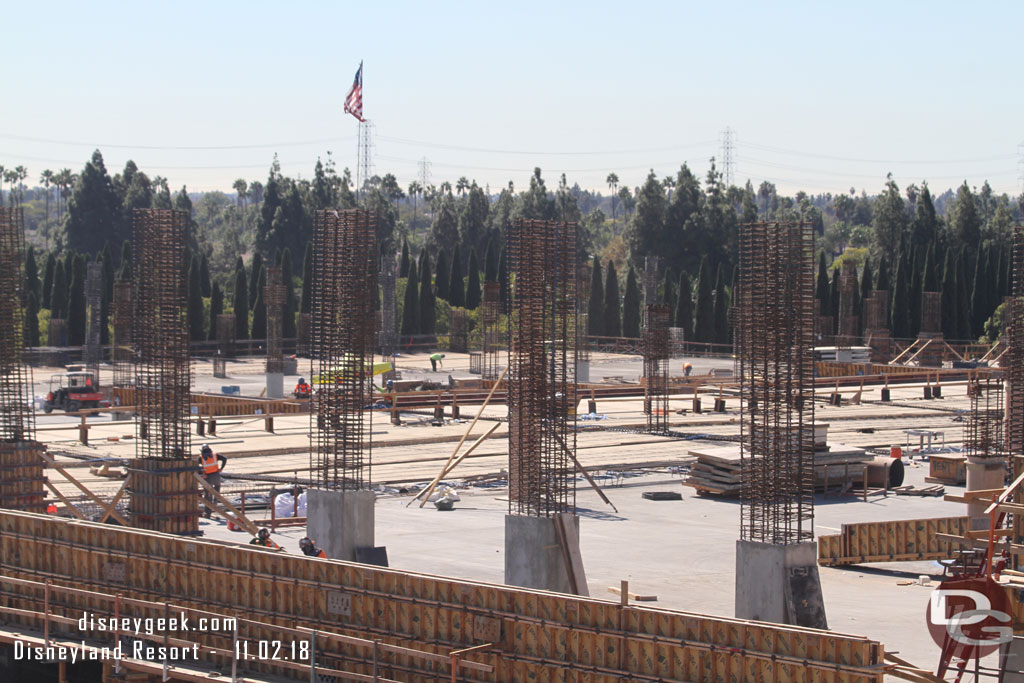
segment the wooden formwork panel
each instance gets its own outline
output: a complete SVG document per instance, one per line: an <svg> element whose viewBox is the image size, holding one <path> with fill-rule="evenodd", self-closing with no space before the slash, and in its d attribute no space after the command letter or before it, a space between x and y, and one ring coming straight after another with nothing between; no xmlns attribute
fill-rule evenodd
<svg viewBox="0 0 1024 683"><path fill-rule="evenodd" d="M307 412L307 405L302 402L284 399L273 400L204 393L190 393L190 404L198 409L200 416L228 416L262 414L296 414ZM114 405L135 406L135 389L131 387L113 387Z"/></svg>
<svg viewBox="0 0 1024 683"><path fill-rule="evenodd" d="M819 565L834 566L873 562L909 561L948 559L952 550L948 542L938 540L937 534L963 535L968 528L967 517L940 518L847 524L842 524L841 534L818 536Z"/></svg>
<svg viewBox="0 0 1024 683"><path fill-rule="evenodd" d="M608 683L615 681L775 681L843 683L881 682L886 669L882 644L859 636L658 609L621 606L614 602L455 580L332 560L319 560L258 549L23 513L0 511L0 575L98 590L267 621L292 628L303 627L364 637L444 655L453 650L493 642L494 648L472 654L469 659L494 666L494 673L460 672L460 680ZM398 680L427 683L447 673L445 667L397 655L388 659ZM364 650L345 653L345 669L366 674L372 666ZM245 634L249 638L280 638L272 628ZM22 598L5 590L0 598L15 608ZM295 672L265 664L262 672L293 676ZM80 609L94 607L84 597Z"/></svg>
<svg viewBox="0 0 1024 683"><path fill-rule="evenodd" d="M46 480L43 461L39 455L46 449L43 445L34 441L0 444L0 508L15 509L36 512L43 512L47 506L44 487Z"/></svg>

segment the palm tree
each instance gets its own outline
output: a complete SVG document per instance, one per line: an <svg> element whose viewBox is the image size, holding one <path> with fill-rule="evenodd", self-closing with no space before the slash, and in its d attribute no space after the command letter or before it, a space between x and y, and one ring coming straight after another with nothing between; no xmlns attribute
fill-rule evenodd
<svg viewBox="0 0 1024 683"><path fill-rule="evenodd" d="M6 168L2 165L0 165L0 206L3 206L3 194L2 187L3 181L5 177L6 172Z"/></svg>
<svg viewBox="0 0 1024 683"><path fill-rule="evenodd" d="M12 169L10 170L5 170L3 174L3 180L9 185L8 194L9 199L12 207L16 207L17 203L17 196L14 187L17 177L16 172Z"/></svg>
<svg viewBox="0 0 1024 683"><path fill-rule="evenodd" d="M19 164L14 171L16 181L18 185L19 205L23 204L24 198L24 185L23 181L28 178L28 170L23 166Z"/></svg>
<svg viewBox="0 0 1024 683"><path fill-rule="evenodd" d="M43 230L45 234L49 235L49 213L50 187L53 182L55 177L53 171L49 169L45 169L41 174L40 181L43 184L46 191L45 196L45 214L46 218L45 223L46 230Z"/></svg>
<svg viewBox="0 0 1024 683"><path fill-rule="evenodd" d="M59 196L62 201L58 205L60 210L59 215L59 220L63 218L63 214L67 212L67 203L71 193L71 188L75 181L75 176L69 168L63 168L57 173L56 180L57 187L59 188Z"/></svg>
<svg viewBox="0 0 1024 683"><path fill-rule="evenodd" d="M617 187L619 182L617 174L613 173L609 173L606 179L606 181L612 194L611 198L613 218L613 224L616 216Z"/></svg>
<svg viewBox="0 0 1024 683"><path fill-rule="evenodd" d="M412 181L408 187L408 196L413 199L414 207L414 215L411 227L411 231L415 234L415 228L417 213L417 196L424 190L418 181Z"/></svg>
<svg viewBox="0 0 1024 683"><path fill-rule="evenodd" d="M245 208L248 195L248 184L244 179L240 178L233 182L233 189L236 191L239 203L243 209Z"/></svg>
<svg viewBox="0 0 1024 683"><path fill-rule="evenodd" d="M457 180L456 187L457 192L460 196L469 188L470 184L468 180L464 175Z"/></svg>

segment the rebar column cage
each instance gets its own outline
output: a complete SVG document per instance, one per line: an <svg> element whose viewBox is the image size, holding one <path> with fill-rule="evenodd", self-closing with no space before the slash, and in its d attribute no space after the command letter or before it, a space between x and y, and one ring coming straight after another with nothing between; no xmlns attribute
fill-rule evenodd
<svg viewBox="0 0 1024 683"><path fill-rule="evenodd" d="M267 350L266 373L283 373L284 368L282 340L283 336L283 314L287 296L287 292L283 279L283 269L279 266L267 267L267 279L264 288L264 300L266 305L267 325Z"/></svg>
<svg viewBox="0 0 1024 683"><path fill-rule="evenodd" d="M126 387L131 384L132 370L134 355L132 344L133 311L132 306L132 281L119 280L114 282L113 289L113 299L110 312L112 320L113 336L111 347L112 379L112 387ZM118 396L115 391L115 402Z"/></svg>
<svg viewBox="0 0 1024 683"><path fill-rule="evenodd" d="M32 373L24 361L24 323L23 298L25 294L23 273L24 253L24 231L23 212L21 208L0 207L0 508L43 512L45 505L43 460L38 456L45 448L34 440L35 427L32 403Z"/></svg>
<svg viewBox="0 0 1024 683"><path fill-rule="evenodd" d="M197 468L192 458L189 425L191 383L187 321L187 291L186 272L189 216L181 211L157 209L138 209L133 211L132 233L133 255L133 344L135 356L134 388L137 423L129 508L132 526L178 534L198 534L198 486L193 476Z"/></svg>
<svg viewBox="0 0 1024 683"><path fill-rule="evenodd" d="M85 290L87 309L87 330L83 352L83 358L87 370L94 373L95 382L99 383L99 372L102 359L101 332L103 297L103 273L102 264L98 261L92 261L87 264L87 275L85 285Z"/></svg>
<svg viewBox="0 0 1024 683"><path fill-rule="evenodd" d="M813 380L814 296L813 283L814 234L810 223L775 223L747 223L740 226L740 241L736 340L740 366L742 406L741 452L743 484L741 495L741 540L783 545L813 540L813 450L814 387Z"/></svg>
<svg viewBox="0 0 1024 683"><path fill-rule="evenodd" d="M520 219L512 223L508 240L510 274L512 280L509 323L509 509L511 513L542 517L575 510L575 420L576 392L575 377L577 330L576 286L577 282L577 223Z"/></svg>
<svg viewBox="0 0 1024 683"><path fill-rule="evenodd" d="M643 280L644 305L653 305L658 303L658 296L657 292L658 286L660 280L659 275L661 260L660 256L652 256L650 255L645 257Z"/></svg>
<svg viewBox="0 0 1024 683"><path fill-rule="evenodd" d="M671 347L669 336L669 310L667 305L659 304L647 304L645 308L645 314L642 344L645 397L644 409L647 416L647 432L663 434L668 432L669 396L668 378Z"/></svg>
<svg viewBox="0 0 1024 683"><path fill-rule="evenodd" d="M855 312L855 302L858 291L858 286L856 266L852 261L844 261L841 268L839 282L840 306L838 324L839 331L836 341L836 346L853 346L857 343L859 320Z"/></svg>
<svg viewBox="0 0 1024 683"><path fill-rule="evenodd" d="M225 358L230 358L234 356L236 339L235 334L236 318L235 314L222 314L217 314L216 323L216 338L218 351L221 356Z"/></svg>
<svg viewBox="0 0 1024 683"><path fill-rule="evenodd" d="M1004 331L1003 338L1008 347L1001 364L1006 370L1006 439L1005 446L1009 459L1010 479L1015 480L1024 470L1024 227L1016 226L1013 236L1012 253L1012 294L1004 311ZM1024 515L1013 514L1013 543L1024 543ZM1024 503L1024 494L1019 487L1013 494L1013 503ZM1015 568L1021 567L1020 557L1012 555Z"/></svg>
<svg viewBox="0 0 1024 683"><path fill-rule="evenodd" d="M462 308L451 308L449 318L449 351L464 353L468 351L468 334L467 311Z"/></svg>
<svg viewBox="0 0 1024 683"><path fill-rule="evenodd" d="M314 223L311 349L314 388L311 413L311 438L315 441L311 454L312 478L321 489L359 490L369 487L371 473L369 417L365 408L372 401L371 382L367 371L373 360L374 327L373 290L377 285L374 264L377 213L361 210L321 210L316 213Z"/></svg>
<svg viewBox="0 0 1024 683"><path fill-rule="evenodd" d="M889 294L888 290L873 290L864 303L865 335L865 343L872 348L872 361L877 362L888 363L892 357L892 342L888 322L889 312L888 308Z"/></svg>
<svg viewBox="0 0 1024 683"><path fill-rule="evenodd" d="M922 292L921 323L919 337L931 337L942 336L941 317L941 292L927 292Z"/></svg>
<svg viewBox="0 0 1024 683"><path fill-rule="evenodd" d="M378 342L381 355L386 358L393 356L396 351L397 341L397 272L395 255L390 253L381 256L379 276L381 291L381 322Z"/></svg>
<svg viewBox="0 0 1024 683"><path fill-rule="evenodd" d="M1002 377L991 374L973 376L968 383L968 394L970 398L970 409L964 422L963 437L963 446L968 456L974 458L989 458L1001 460L1006 458L1005 439L1005 429L1004 382Z"/></svg>
<svg viewBox="0 0 1024 683"><path fill-rule="evenodd" d="M592 264L585 260L579 264L577 282L577 340L576 355L577 361L590 361L590 350L587 336L589 316L587 310L589 304L591 288Z"/></svg>
<svg viewBox="0 0 1024 683"><path fill-rule="evenodd" d="M501 301L501 290L500 283L496 282L486 281L483 286L483 298L481 308L482 338L482 360L481 375L482 379L496 380L500 376L499 361L499 352L502 345L502 331L499 325Z"/></svg>

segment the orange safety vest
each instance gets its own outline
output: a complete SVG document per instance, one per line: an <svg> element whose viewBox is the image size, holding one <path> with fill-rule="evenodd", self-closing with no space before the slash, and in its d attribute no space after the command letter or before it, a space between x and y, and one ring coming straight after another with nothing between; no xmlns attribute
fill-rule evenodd
<svg viewBox="0 0 1024 683"><path fill-rule="evenodd" d="M327 559L327 556L324 550L321 549L321 551L320 549L315 557Z"/></svg>
<svg viewBox="0 0 1024 683"><path fill-rule="evenodd" d="M310 385L305 383L301 384L297 384L295 388L294 393L300 395L308 395L310 392Z"/></svg>
<svg viewBox="0 0 1024 683"><path fill-rule="evenodd" d="M219 467L216 456L211 451L208 457L201 453L200 458L204 474L210 474L219 472Z"/></svg>

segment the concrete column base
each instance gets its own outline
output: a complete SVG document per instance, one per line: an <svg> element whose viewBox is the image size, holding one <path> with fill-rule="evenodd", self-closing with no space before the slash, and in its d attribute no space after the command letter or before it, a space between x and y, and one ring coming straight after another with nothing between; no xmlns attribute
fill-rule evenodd
<svg viewBox="0 0 1024 683"><path fill-rule="evenodd" d="M565 514L571 519L570 532L567 536L568 552L564 550L560 541L555 518L525 516L508 514L505 518L505 584L509 585L570 594L574 593L569 574L569 565L575 557L578 594L589 595L579 550L579 516Z"/></svg>
<svg viewBox="0 0 1024 683"><path fill-rule="evenodd" d="M582 383L590 382L590 361L577 359L575 369L575 382Z"/></svg>
<svg viewBox="0 0 1024 683"><path fill-rule="evenodd" d="M374 510L375 496L372 491L342 491L307 489L307 534L330 558L355 562L357 548L374 546Z"/></svg>
<svg viewBox="0 0 1024 683"><path fill-rule="evenodd" d="M966 488L968 492L981 490L1002 489L1005 485L1005 474L1004 457L985 457L977 458L968 456L966 466ZM985 509L991 504L991 500L978 500L967 503L967 514L969 518L969 526L970 530L989 529L990 521Z"/></svg>
<svg viewBox="0 0 1024 683"><path fill-rule="evenodd" d="M788 545L779 545L737 540L735 610L736 618L748 619L815 628L828 629L817 565L817 543L813 542Z"/></svg>
<svg viewBox="0 0 1024 683"><path fill-rule="evenodd" d="M266 398L278 399L284 397L284 375L281 373L266 373Z"/></svg>

